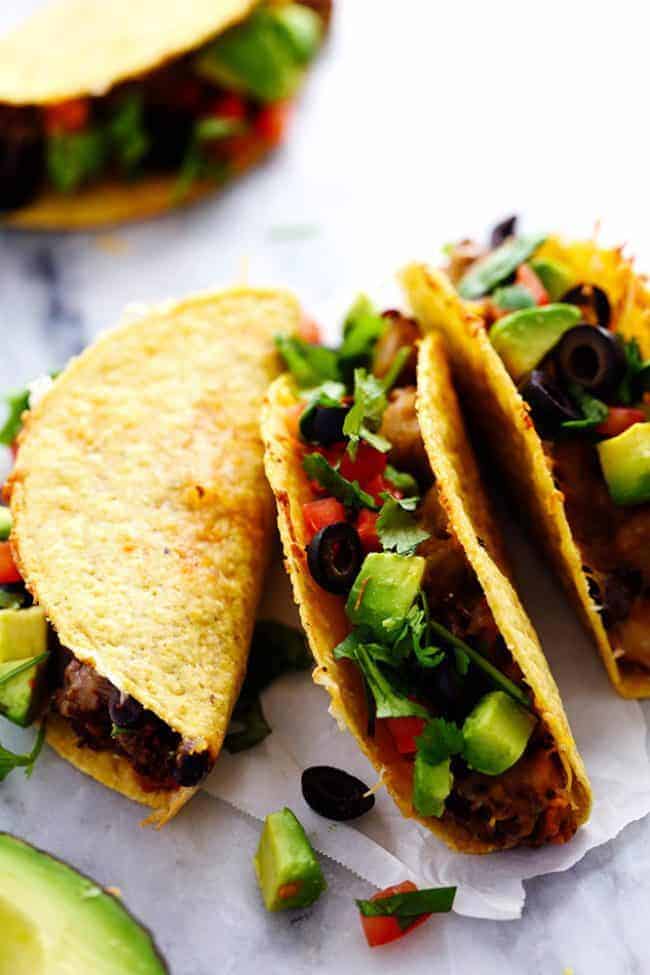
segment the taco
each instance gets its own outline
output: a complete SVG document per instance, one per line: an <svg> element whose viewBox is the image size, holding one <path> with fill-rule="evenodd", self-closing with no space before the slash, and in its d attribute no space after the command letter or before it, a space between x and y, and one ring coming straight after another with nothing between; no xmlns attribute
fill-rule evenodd
<svg viewBox="0 0 650 975"><path fill-rule="evenodd" d="M360 299L347 317L342 345L336 352L283 336L277 341L291 373L272 383L262 414L266 472L276 499L280 532L296 601L317 663L314 679L330 693L332 714L352 732L405 817L414 817L458 851L481 853L517 846L567 842L589 815L591 790L555 685L533 629L509 580L507 560L466 438L441 339L433 334L421 342L418 322L392 310L379 315L366 299Z"/></svg>
<svg viewBox="0 0 650 975"><path fill-rule="evenodd" d="M153 0L96 2L89 6L87 0L60 0L39 12L0 42L0 211L11 225L40 229L74 229L147 217L206 194L255 163L283 139L290 104L322 40L330 13L331 0L284 1L261 4L256 0Z"/></svg>
<svg viewBox="0 0 650 975"><path fill-rule="evenodd" d="M258 422L263 396L279 365L271 335L298 324L298 306L288 294L235 288L155 308L105 334L64 370L24 419L15 465L7 486L13 520L11 544L17 567L34 607L9 610L14 637L25 639L29 615L39 611L49 620L51 645L45 714L48 741L62 756L102 783L155 809L154 822L163 823L190 798L218 756L244 674L255 613L267 560L273 505L264 477ZM4 649L7 622L1 618L0 660ZM31 654L13 646L14 660Z"/></svg>
<svg viewBox="0 0 650 975"><path fill-rule="evenodd" d="M645 393L650 384L650 291L620 250L600 248L595 241L567 242L553 237L517 236L511 220L495 234L488 249L466 240L452 249L447 273L414 264L402 276L413 307L427 328L439 328L447 337L455 379L485 441L498 458L515 495L597 643L611 681L624 697L650 697L650 434Z"/></svg>

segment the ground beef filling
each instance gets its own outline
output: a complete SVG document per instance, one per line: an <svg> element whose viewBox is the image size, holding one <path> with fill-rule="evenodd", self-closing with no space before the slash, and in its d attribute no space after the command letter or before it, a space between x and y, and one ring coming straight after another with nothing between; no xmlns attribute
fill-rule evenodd
<svg viewBox="0 0 650 975"><path fill-rule="evenodd" d="M208 752L191 752L187 742L151 711L144 709L134 698L123 694L108 680L100 675L90 666L82 663L63 650L62 681L54 695L52 706L54 710L69 721L78 739L79 746L98 751L111 751L127 758L138 775L144 790L175 789L179 786L195 786L209 770L212 761Z"/></svg>
<svg viewBox="0 0 650 975"><path fill-rule="evenodd" d="M382 423L382 432L392 444L390 459L394 465L415 475L425 493L420 511L421 521L431 535L417 550L427 561L423 585L432 616L454 634L486 655L502 673L520 685L524 676L506 646L472 567L453 531L434 485L415 410L415 386L403 385L394 390ZM460 757L453 760L454 786L446 802L445 818L465 828L472 837L504 848L524 843L534 846L565 843L576 833L577 823L567 790L567 777L552 737L540 722L520 760L508 771L496 777L471 771ZM418 670L418 698L436 715L461 723L483 695L494 688L487 678L473 666L462 678L452 660L447 659L431 671ZM383 345L375 357L375 371L387 371L388 349L392 354L413 340L409 320L395 316L383 338ZM413 381L407 372L402 382Z"/></svg>
<svg viewBox="0 0 650 975"><path fill-rule="evenodd" d="M608 630L620 668L628 672L647 672L650 668L650 503L627 508L618 506L612 501L603 477L595 447L586 441L568 440L564 442L544 443L552 467L555 481L564 496L565 509L572 533L580 551L591 594L599 607L604 626Z"/></svg>

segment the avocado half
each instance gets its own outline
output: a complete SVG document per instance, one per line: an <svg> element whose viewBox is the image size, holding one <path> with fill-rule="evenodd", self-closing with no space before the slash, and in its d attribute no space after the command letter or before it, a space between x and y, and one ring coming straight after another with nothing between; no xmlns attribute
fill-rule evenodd
<svg viewBox="0 0 650 975"><path fill-rule="evenodd" d="M68 975L71 971L96 975L169 975L169 970L159 954L148 931L133 918L118 899L63 862L7 833L0 833L0 970L15 975Z"/></svg>

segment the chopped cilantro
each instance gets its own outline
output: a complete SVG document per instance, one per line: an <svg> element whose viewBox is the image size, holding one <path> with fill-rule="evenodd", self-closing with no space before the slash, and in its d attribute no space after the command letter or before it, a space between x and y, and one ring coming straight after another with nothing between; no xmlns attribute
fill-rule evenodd
<svg viewBox="0 0 650 975"><path fill-rule="evenodd" d="M407 497L418 494L419 488L416 480L412 475L396 470L392 465L388 464L385 470L385 479Z"/></svg>
<svg viewBox="0 0 650 975"><path fill-rule="evenodd" d="M622 342L627 364L627 371L619 387L618 396L621 403L625 405L630 405L638 400L644 392L650 390L650 360L643 360L640 348L636 339L622 339Z"/></svg>
<svg viewBox="0 0 650 975"><path fill-rule="evenodd" d="M56 190L63 193L71 193L97 176L103 169L107 159L108 144L105 132L97 128L90 128L83 131L67 133L56 133L48 136L46 148L46 162L49 179Z"/></svg>
<svg viewBox="0 0 650 975"><path fill-rule="evenodd" d="M343 333L343 341L339 350L339 357L341 369L346 377L351 377L355 368L369 365L373 349L376 342L386 329L386 321L377 311L375 307L368 297L364 295L360 295L350 309L344 322Z"/></svg>
<svg viewBox="0 0 650 975"><path fill-rule="evenodd" d="M40 754L43 744L45 736L45 721L43 721L39 729L38 734L32 749L29 753L20 755L11 752L0 745L0 783L17 767L23 767L27 776L31 776L35 762Z"/></svg>
<svg viewBox="0 0 650 975"><path fill-rule="evenodd" d="M571 383L569 387L569 394L583 415L583 419L564 421L561 429L568 430L591 430L607 419L609 409L605 403L589 394L577 384Z"/></svg>
<svg viewBox="0 0 650 975"><path fill-rule="evenodd" d="M343 427L343 434L349 438L348 451L351 457L355 457L359 442L362 439L381 452L387 452L391 446L388 440L378 434L384 411L388 405L383 382L362 368L354 371L354 404L347 414Z"/></svg>
<svg viewBox="0 0 650 975"><path fill-rule="evenodd" d="M356 900L357 907L362 915L366 917L375 917L392 916L411 923L423 914L451 912L456 892L456 887L446 887L415 890L373 900Z"/></svg>
<svg viewBox="0 0 650 975"><path fill-rule="evenodd" d="M4 424L0 430L0 443L6 446L10 446L19 434L22 427L22 414L29 409L29 389L23 389L14 391L6 395L5 400L8 407L8 414Z"/></svg>
<svg viewBox="0 0 650 975"><path fill-rule="evenodd" d="M373 653L377 644L364 644L353 631L346 639L335 648L333 652L335 659L347 658L356 662L362 672L376 704L376 716L380 718L412 716L428 717L428 713L424 707L396 689L382 670L378 661ZM380 648L383 656L385 648Z"/></svg>
<svg viewBox="0 0 650 975"><path fill-rule="evenodd" d="M429 720L421 735L416 738L417 750L423 761L430 765L436 765L450 757L462 753L464 745L462 730L453 722L440 718L434 718Z"/></svg>
<svg viewBox="0 0 650 975"><path fill-rule="evenodd" d="M111 153L123 172L130 174L134 172L149 150L150 146L150 139L145 128L143 114L143 100L140 92L130 92L120 103L108 124L108 131Z"/></svg>
<svg viewBox="0 0 650 975"><path fill-rule="evenodd" d="M309 478L316 481L332 495L349 508L360 508L365 507L375 511L378 507L372 496L362 489L357 481L352 482L344 477L320 454L313 453L305 456L303 460L303 467Z"/></svg>
<svg viewBox="0 0 650 975"><path fill-rule="evenodd" d="M339 381L340 377L336 352L322 346L311 344L296 336L276 335L275 344L287 367L299 386L303 388L310 388L322 385L326 381Z"/></svg>
<svg viewBox="0 0 650 975"><path fill-rule="evenodd" d="M404 503L389 497L384 503L377 519L376 528L382 547L386 551L394 551L400 555L412 555L420 543L424 541L430 537L430 533L418 526L416 519L410 510L405 510ZM404 499L407 503L412 499Z"/></svg>

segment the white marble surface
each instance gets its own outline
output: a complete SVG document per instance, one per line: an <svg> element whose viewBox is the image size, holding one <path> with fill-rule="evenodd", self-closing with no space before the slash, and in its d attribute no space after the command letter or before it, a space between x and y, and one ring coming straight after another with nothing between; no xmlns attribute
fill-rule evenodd
<svg viewBox="0 0 650 975"><path fill-rule="evenodd" d="M577 234L602 217L612 239L630 240L643 268L650 268L650 229L646 226L647 146L647 38L637 0L623 0L613 6L551 0L537 9L513 2L436 4L421 0L338 0L341 8L331 44L312 79L295 120L293 141L267 165L207 205L111 235L38 236L0 231L0 386L22 382L40 370L57 367L116 316L128 301L151 301L234 279L247 261L251 280L292 285L322 315L334 299L387 275L408 257L432 255L445 239L480 228L510 210L526 210L529 226L558 227ZM249 865L259 825L217 801L202 796L162 834L142 831L133 845L139 810L88 781L48 753L30 783L17 772L0 789L0 828L13 830L71 860L103 882L121 887L131 908L153 927L176 975L247 972L260 965L267 973L392 972L397 963L412 972L560 975L569 967L578 975L632 975L650 970L646 915L650 881L650 821L636 822L569 872L531 881L523 920L501 924L450 917L435 919L397 946L370 954L361 941L350 898L368 893L368 885L329 861L325 867L331 890L312 911L294 916L268 916L261 910ZM16 21L40 0L3 0L0 28ZM223 836L219 856L205 856Z"/></svg>

